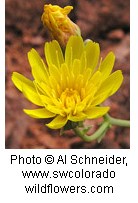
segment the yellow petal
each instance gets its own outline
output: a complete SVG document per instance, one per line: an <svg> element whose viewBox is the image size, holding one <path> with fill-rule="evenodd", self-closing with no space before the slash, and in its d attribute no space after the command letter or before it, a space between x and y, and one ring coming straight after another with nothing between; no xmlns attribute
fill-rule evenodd
<svg viewBox="0 0 138 203"><path fill-rule="evenodd" d="M70 68L72 65L73 60L76 59L80 59L84 48L84 44L82 38L78 36L71 36L68 41L65 52L65 61Z"/></svg>
<svg viewBox="0 0 138 203"><path fill-rule="evenodd" d="M96 86L96 87L100 85L101 81L102 75L100 71L96 71L92 76L90 80L88 81L91 83L95 86Z"/></svg>
<svg viewBox="0 0 138 203"><path fill-rule="evenodd" d="M101 63L100 68L99 66L99 70L102 74L102 80L106 79L110 74L113 68L115 60L115 56L113 52L110 52L106 57Z"/></svg>
<svg viewBox="0 0 138 203"><path fill-rule="evenodd" d="M63 117L59 115L57 117L52 120L49 124L47 124L45 125L52 129L59 129L63 127L63 125L64 127L67 122L67 117Z"/></svg>
<svg viewBox="0 0 138 203"><path fill-rule="evenodd" d="M104 92L108 92L106 93L109 94L109 96L113 95L119 88L121 85L123 81L123 76L121 71L119 70L117 71L116 71L109 76L101 85L97 91L96 96L97 96L104 93Z"/></svg>
<svg viewBox="0 0 138 203"><path fill-rule="evenodd" d="M69 75L70 75L68 70L67 63L66 65L65 63L61 65L60 70L60 85L63 90L66 88L69 80Z"/></svg>
<svg viewBox="0 0 138 203"><path fill-rule="evenodd" d="M59 69L53 64L49 65L49 71L50 75L54 77L56 81L59 81L60 75Z"/></svg>
<svg viewBox="0 0 138 203"><path fill-rule="evenodd" d="M61 109L57 106L48 104L46 108L51 112L52 112L56 114L62 114L62 109Z"/></svg>
<svg viewBox="0 0 138 203"><path fill-rule="evenodd" d="M46 81L47 81L48 74L47 69L43 61L35 49L30 49L32 50L28 52L28 59L32 69L32 74L34 78L37 82Z"/></svg>
<svg viewBox="0 0 138 203"><path fill-rule="evenodd" d="M40 109L36 109L32 110L24 109L23 111L28 115L31 117L36 118L50 118L55 116L55 114L47 110L45 109L47 108L42 108Z"/></svg>
<svg viewBox="0 0 138 203"><path fill-rule="evenodd" d="M45 50L44 48L46 60L48 64L49 65L53 64L57 67L59 68L64 61L63 54L58 42L55 40L51 41L53 42L47 42L45 45Z"/></svg>
<svg viewBox="0 0 138 203"><path fill-rule="evenodd" d="M22 88L23 84L24 84L31 88L35 91L36 91L34 85L32 81L25 77L23 75L16 72L13 72L12 76L12 80L15 86L22 92Z"/></svg>
<svg viewBox="0 0 138 203"><path fill-rule="evenodd" d="M40 98L44 104L45 105L49 105L47 104L52 105L53 105L53 103L51 98L45 95L39 95Z"/></svg>
<svg viewBox="0 0 138 203"><path fill-rule="evenodd" d="M52 96L51 92L52 93L51 89L50 84L48 84L41 82L42 83L37 84L35 83L37 91L39 88L38 85L39 85L42 90L44 91L44 95L46 95L50 97ZM39 95L40 97L40 95L39 91L38 91ZM48 80L48 82L49 82L49 81ZM42 94L41 93L41 95L42 95Z"/></svg>
<svg viewBox="0 0 138 203"><path fill-rule="evenodd" d="M57 82L53 76L51 76L50 75L49 80L50 87L54 89L55 90L56 90L58 82L57 84Z"/></svg>
<svg viewBox="0 0 138 203"><path fill-rule="evenodd" d="M83 86L84 80L83 75L79 74L81 75L76 76L75 74L74 78L75 76L74 84L75 82L74 87L74 88L78 90L79 92Z"/></svg>
<svg viewBox="0 0 138 203"><path fill-rule="evenodd" d="M85 49L84 49L86 53L87 68L91 68L93 72L98 64L100 52L99 44L91 41L92 40L88 41L86 45L85 44Z"/></svg>
<svg viewBox="0 0 138 203"><path fill-rule="evenodd" d="M91 89L90 90L86 92L86 96L85 97L82 101L78 106L81 105L79 106L84 106L85 108L86 105L90 105L93 100L94 95L97 89L95 88L93 84L91 84Z"/></svg>
<svg viewBox="0 0 138 203"><path fill-rule="evenodd" d="M73 8L72 6L67 6L62 9L62 13L65 15L68 15Z"/></svg>
<svg viewBox="0 0 138 203"><path fill-rule="evenodd" d="M33 82L22 75L16 72L13 72L12 76L12 80L16 87L22 92L23 92L24 96L30 101L35 104L39 106L43 106L43 104L40 99L38 94L37 93L36 89Z"/></svg>
<svg viewBox="0 0 138 203"><path fill-rule="evenodd" d="M80 73L80 60L76 59L73 61L72 68L73 69L69 71L72 71L75 77L79 75Z"/></svg>
<svg viewBox="0 0 138 203"><path fill-rule="evenodd" d="M27 88L27 87L23 85L23 87L22 92L25 97L34 104L35 104L39 106L44 106L44 105L41 100L38 94L34 92L29 88Z"/></svg>
<svg viewBox="0 0 138 203"><path fill-rule="evenodd" d="M68 119L71 121L76 122L84 120L87 118L87 115L82 112L78 112L76 115L70 115Z"/></svg>
<svg viewBox="0 0 138 203"><path fill-rule="evenodd" d="M85 71L87 66L86 51L85 50L82 54L82 55L80 59L81 63L80 61L81 66L80 68L82 70L80 71L82 74L86 72Z"/></svg>
<svg viewBox="0 0 138 203"><path fill-rule="evenodd" d="M87 114L87 119L92 119L101 117L107 113L108 112L110 108L108 107L92 107L88 109L85 111L86 116Z"/></svg>
<svg viewBox="0 0 138 203"><path fill-rule="evenodd" d="M92 106L95 106L100 104L107 99L110 95L110 91L107 90L107 91L102 94L98 95L99 96L94 97L91 103Z"/></svg>
<svg viewBox="0 0 138 203"><path fill-rule="evenodd" d="M83 76L85 84L87 83L91 76L92 72L93 71L89 68L87 68L85 72L84 71Z"/></svg>

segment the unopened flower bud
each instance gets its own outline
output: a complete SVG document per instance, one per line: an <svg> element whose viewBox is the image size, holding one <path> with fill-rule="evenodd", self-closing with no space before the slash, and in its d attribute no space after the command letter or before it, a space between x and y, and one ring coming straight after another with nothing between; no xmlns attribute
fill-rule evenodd
<svg viewBox="0 0 138 203"><path fill-rule="evenodd" d="M67 6L63 8L60 7L56 5L52 5L50 4L48 5L44 5L44 11L41 18L42 21L44 26L47 27L50 33L52 38L58 41L62 47L65 47L67 43L67 42L71 35L81 35L80 32L80 30L78 26L70 20L71 19L67 16L73 8L72 6Z"/></svg>

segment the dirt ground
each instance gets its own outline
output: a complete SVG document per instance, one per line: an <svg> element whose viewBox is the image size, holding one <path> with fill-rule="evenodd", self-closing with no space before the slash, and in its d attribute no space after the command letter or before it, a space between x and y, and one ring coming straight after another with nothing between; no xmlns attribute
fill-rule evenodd
<svg viewBox="0 0 138 203"><path fill-rule="evenodd" d="M44 4L48 3L60 5L60 6L73 5L74 9L70 15L71 19L80 26L83 38L85 39L89 38L100 43L101 50L101 54L103 57L111 50L116 54L116 61L114 70L120 69L123 71L124 79L122 86L116 94L106 100L105 104L111 106L110 115L117 118L129 119L130 113L129 107L130 103L129 94L130 65L129 60L130 56L129 49L129 39L130 33L129 29L130 25L129 12L130 7L129 0L98 0L79 0L81 1L74 0L58 1L54 0L48 1L37 0L31 1L26 0L22 1L16 0L6 0L6 79L6 129L5 148L10 149L53 149L71 149L75 148L86 149L123 149L130 148L130 133L128 128L113 126L108 132L99 145L96 141L89 143L83 142L80 138L75 136L72 131L68 131L64 136L60 136L58 130L53 130L49 129L44 125L46 120L39 120L31 118L24 114L22 110L24 108L30 108L34 106L24 98L20 92L16 89L11 80L11 75L13 71L19 72L27 77L31 77L30 68L27 57L27 52L33 47L44 57L43 49L45 41L49 41L50 39L47 30L43 28L42 22L40 20L43 10ZM86 125L93 125L93 130L96 129L101 119L98 120L86 121Z"/></svg>

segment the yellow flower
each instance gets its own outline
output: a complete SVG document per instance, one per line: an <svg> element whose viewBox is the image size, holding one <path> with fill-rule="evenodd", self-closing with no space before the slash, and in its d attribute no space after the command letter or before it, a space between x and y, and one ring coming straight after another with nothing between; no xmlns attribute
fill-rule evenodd
<svg viewBox="0 0 138 203"><path fill-rule="evenodd" d="M78 26L69 19L67 15L68 15L73 8L72 6L67 6L63 8L60 7L56 5L52 5L50 4L48 5L44 5L44 12L42 15L41 19L45 27L46 26L48 28L53 39L55 39L64 47L66 44L68 40L71 35L80 35L80 30Z"/></svg>
<svg viewBox="0 0 138 203"><path fill-rule="evenodd" d="M100 51L99 44L92 41L91 40L84 44L83 39L79 36L71 36L67 44L64 56L58 42L54 40L45 44L45 55L47 63L47 66L40 57L37 52L33 49L28 53L28 57L34 79L33 82L17 72L13 72L12 80L16 87L23 93L26 98L36 105L40 106L40 108L33 110L24 109L25 113L34 118L54 118L47 126L53 129L57 129L65 126L68 121L77 122L86 119L94 119L102 116L107 113L110 107L100 107L99 105L106 99L118 90L123 80L122 74L120 70L111 73L114 64L115 56L111 51L98 66Z"/></svg>

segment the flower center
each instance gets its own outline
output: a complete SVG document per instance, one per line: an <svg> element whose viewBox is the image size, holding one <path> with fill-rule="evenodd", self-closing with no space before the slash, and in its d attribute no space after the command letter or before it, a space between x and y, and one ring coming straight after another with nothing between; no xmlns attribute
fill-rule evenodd
<svg viewBox="0 0 138 203"><path fill-rule="evenodd" d="M65 90L61 95L60 99L62 103L63 107L64 108L65 108L67 113L70 113L72 110L74 113L76 105L77 104L82 101L81 100L79 93L78 92L78 91L71 89L73 88L68 89L70 88L66 88Z"/></svg>

